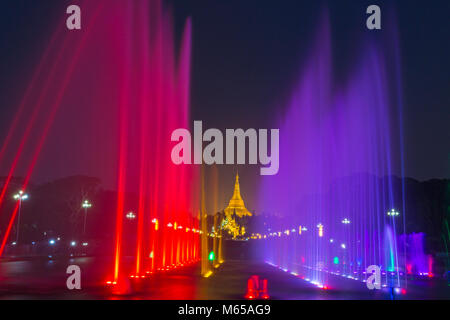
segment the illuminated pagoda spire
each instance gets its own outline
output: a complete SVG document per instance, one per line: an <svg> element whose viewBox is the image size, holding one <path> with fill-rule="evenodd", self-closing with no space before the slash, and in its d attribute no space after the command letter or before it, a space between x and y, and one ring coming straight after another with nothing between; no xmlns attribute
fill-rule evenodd
<svg viewBox="0 0 450 320"><path fill-rule="evenodd" d="M236 178L233 196L232 197L229 202L228 207L224 210L226 215L226 216L230 216L234 213L239 217L248 216L252 216L252 215L246 208L243 200L240 193L239 179L239 175L237 174L236 173Z"/></svg>

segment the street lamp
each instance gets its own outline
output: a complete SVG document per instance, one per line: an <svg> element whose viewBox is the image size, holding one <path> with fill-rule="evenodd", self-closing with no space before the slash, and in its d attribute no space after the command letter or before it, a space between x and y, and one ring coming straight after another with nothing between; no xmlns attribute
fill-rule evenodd
<svg viewBox="0 0 450 320"><path fill-rule="evenodd" d="M345 243L341 243L341 248L345 250L344 252L343 262L344 262L343 268L343 272L346 273L347 265L346 261L349 262L346 260L350 260L350 256L348 255L347 254L347 250L344 249L348 248L347 247ZM346 242L350 242L350 240L349 227L343 227L345 228L344 235L344 241ZM352 222L347 218L345 218L340 222L346 226L350 226L348 225Z"/></svg>
<svg viewBox="0 0 450 320"><path fill-rule="evenodd" d="M391 266L397 269L397 277L398 285L400 285L400 281L398 265L397 239L396 226L395 221L395 217L399 216L400 214L397 210L393 209L392 209L386 213L386 214L392 218L392 224L394 235L394 248L395 252L396 266Z"/></svg>
<svg viewBox="0 0 450 320"><path fill-rule="evenodd" d="M157 231L159 227L159 223L158 219L154 218L153 220L152 218L152 223L155 224L154 229L156 231Z"/></svg>
<svg viewBox="0 0 450 320"><path fill-rule="evenodd" d="M129 212L126 216L126 218L130 220L134 220L136 217L136 216L133 212Z"/></svg>
<svg viewBox="0 0 450 320"><path fill-rule="evenodd" d="M26 194L21 190L18 193L13 196L15 200L19 201L18 216L17 228L16 237L16 243L18 242L19 238L20 225L21 207L22 201L28 199L28 195Z"/></svg>
<svg viewBox="0 0 450 320"><path fill-rule="evenodd" d="M84 208L85 213L84 217L84 221L83 234L84 235L86 231L86 227L87 213L87 209L92 207L92 204L87 200L85 200L82 204L82 208Z"/></svg>
<svg viewBox="0 0 450 320"><path fill-rule="evenodd" d="M318 233L319 237L323 237L323 226L320 222L317 226L318 230Z"/></svg>
<svg viewBox="0 0 450 320"><path fill-rule="evenodd" d="M394 217L399 215L400 213L394 209L392 209L386 213L388 214L386 215Z"/></svg>

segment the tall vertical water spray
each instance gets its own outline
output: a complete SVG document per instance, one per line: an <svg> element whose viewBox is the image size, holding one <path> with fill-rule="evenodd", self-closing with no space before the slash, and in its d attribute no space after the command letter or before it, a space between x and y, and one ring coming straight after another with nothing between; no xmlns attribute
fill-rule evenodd
<svg viewBox="0 0 450 320"><path fill-rule="evenodd" d="M293 91L285 113L280 116L280 169L277 175L263 178L260 190L259 206L264 213L266 225L262 226L260 253L266 261L322 287L326 286L330 275L341 275L351 279L366 280L365 269L371 265L380 265L384 275L397 279L396 286L400 283L399 277L403 272L402 258L397 249L395 231L402 232L401 216L389 214L395 206L402 204L402 193L396 193L392 175L399 166L399 130L396 116L397 108L389 86L390 78L385 56L379 44L369 42L361 46L358 57L347 72L345 80L339 80L333 73L334 69L329 20L324 15L308 60L304 63L299 80Z"/></svg>
<svg viewBox="0 0 450 320"><path fill-rule="evenodd" d="M123 252L123 214L126 204L126 189L135 182L139 189L138 218L135 248L135 262L131 274L131 278L143 278L154 272L169 270L197 260L199 256L199 229L192 200L192 186L194 173L190 167L174 165L170 158L171 143L170 136L176 128L189 126L190 55L191 49L191 23L187 21L182 36L178 54L175 49L173 23L170 13L162 5L161 1L147 1L128 4L129 11L125 13L124 25L120 26L125 40L122 58L118 62L123 71L119 112L121 121L120 128L118 191L114 280L120 281ZM124 5L120 1L120 9Z"/></svg>
<svg viewBox="0 0 450 320"><path fill-rule="evenodd" d="M55 24L55 31L37 68L0 152L0 162L9 168L7 181L0 192L0 206L10 190L9 181L19 170L26 173L22 189L26 189L33 172L50 165L52 174L84 173L98 176L110 188L117 192L115 211L111 211L108 220L88 227L94 231L108 234L111 241L102 243L104 249L114 256L108 280L109 284L119 284L123 278L143 278L154 272L170 270L198 260L199 254L199 227L196 215L198 205L193 199L192 191L195 187L196 175L191 166L175 166L171 160L171 134L176 128L189 127L191 47L191 23L188 19L177 38L171 12L161 0L136 1L104 0L92 1L80 0L78 4L83 10L81 30L68 30L62 20ZM18 206L9 214L6 230L2 235L0 250L1 257L17 216ZM125 218L131 210L137 218L132 223Z"/></svg>

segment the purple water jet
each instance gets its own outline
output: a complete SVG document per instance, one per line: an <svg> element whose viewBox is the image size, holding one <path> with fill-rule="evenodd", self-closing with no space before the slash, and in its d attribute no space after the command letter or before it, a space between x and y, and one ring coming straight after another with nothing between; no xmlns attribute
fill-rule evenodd
<svg viewBox="0 0 450 320"><path fill-rule="evenodd" d="M350 278L364 280L366 267L377 264L384 270L388 269L385 254L387 252L397 279L403 268L402 256L398 253L396 241L385 243L384 238L385 230L391 230L393 240L402 227L402 217L388 216L388 212L401 202L403 195L394 193L392 175L400 166L397 108L394 102L398 92L392 92L387 60L379 44L368 43L363 46L358 57L347 72L345 81L337 81L334 72L330 28L328 18L325 14L309 57L304 65L297 85L295 86L286 110L279 123L280 133L280 170L278 176L264 177L260 191L259 204L265 214L265 224L260 230L266 237L262 251L265 260L292 272L320 286L326 282L330 272Z"/></svg>

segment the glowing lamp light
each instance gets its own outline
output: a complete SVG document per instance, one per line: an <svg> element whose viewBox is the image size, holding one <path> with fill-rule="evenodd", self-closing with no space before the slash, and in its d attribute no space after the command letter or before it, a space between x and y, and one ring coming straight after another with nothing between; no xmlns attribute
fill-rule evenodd
<svg viewBox="0 0 450 320"><path fill-rule="evenodd" d="M15 200L24 200L28 199L28 195L23 192L25 191L20 190L18 193L13 196Z"/></svg>
<svg viewBox="0 0 450 320"><path fill-rule="evenodd" d="M133 212L129 212L126 216L127 219L132 220L136 218L136 216Z"/></svg>
<svg viewBox="0 0 450 320"><path fill-rule="evenodd" d="M171 227L169 228L173 227L173 224L172 223L168 223L167 226L167 227Z"/></svg>
<svg viewBox="0 0 450 320"><path fill-rule="evenodd" d="M339 264L339 259L336 255L333 259L333 263L335 264Z"/></svg>
<svg viewBox="0 0 450 320"><path fill-rule="evenodd" d="M323 226L320 222L317 226L319 230L318 229L318 233L319 237L323 237Z"/></svg>
<svg viewBox="0 0 450 320"><path fill-rule="evenodd" d="M343 243L342 242L341 247L342 249L346 249L346 245Z"/></svg>
<svg viewBox="0 0 450 320"><path fill-rule="evenodd" d="M69 244L73 247L76 246L76 242L74 241L73 241Z"/></svg>
<svg viewBox="0 0 450 320"><path fill-rule="evenodd" d="M82 203L82 207L86 209L87 208L91 208L92 206L92 204L87 200L86 200Z"/></svg>
<svg viewBox="0 0 450 320"><path fill-rule="evenodd" d="M344 218L341 222L344 224L350 224L351 222L348 218Z"/></svg>
<svg viewBox="0 0 450 320"><path fill-rule="evenodd" d="M388 214L386 215L394 217L399 215L400 213L394 209L392 209L386 213Z"/></svg>
<svg viewBox="0 0 450 320"><path fill-rule="evenodd" d="M152 223L155 224L155 228L154 226L155 231L157 231L159 227L159 223L158 219L154 218L153 220L152 218Z"/></svg>
<svg viewBox="0 0 450 320"><path fill-rule="evenodd" d="M55 240L51 239L50 241L49 239L49 244L52 245L56 244L55 243Z"/></svg>
<svg viewBox="0 0 450 320"><path fill-rule="evenodd" d="M209 254L208 258L210 261L214 261L215 259L215 255L214 251L211 251Z"/></svg>

